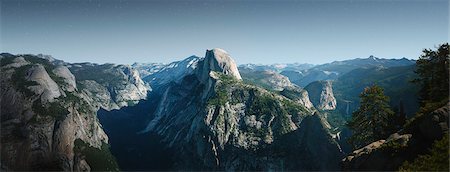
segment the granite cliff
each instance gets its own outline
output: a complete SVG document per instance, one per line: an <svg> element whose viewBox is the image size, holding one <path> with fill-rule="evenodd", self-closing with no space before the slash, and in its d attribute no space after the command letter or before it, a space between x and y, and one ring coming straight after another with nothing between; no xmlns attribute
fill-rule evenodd
<svg viewBox="0 0 450 172"><path fill-rule="evenodd" d="M0 68L2 74L0 78L1 84L1 155L1 168L7 170L56 170L73 171L110 170L114 171L119 170L114 158L109 151L108 144L108 138L96 116L97 110L101 107L108 109L125 106L124 101L135 101L145 98L148 89L140 79L138 73L125 67L117 67L117 71L122 71L121 76L113 75L117 80L122 80L122 86L114 85L109 85L105 82L100 84L93 80L81 79L79 68L75 69L75 75L68 69L73 69L73 65L46 56L22 55L14 55L3 53L0 57L1 63ZM115 97L98 98L104 95L114 93ZM116 106L108 106L108 102L114 102ZM103 73L115 73L111 71L104 70ZM104 92L96 92L92 90L101 90ZM84 84L89 83L93 85Z"/></svg>

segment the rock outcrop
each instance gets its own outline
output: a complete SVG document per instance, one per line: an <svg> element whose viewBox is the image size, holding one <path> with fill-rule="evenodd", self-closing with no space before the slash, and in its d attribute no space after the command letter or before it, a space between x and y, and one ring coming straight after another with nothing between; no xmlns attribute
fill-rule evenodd
<svg viewBox="0 0 450 172"><path fill-rule="evenodd" d="M395 133L385 140L380 140L372 143L360 149L353 151L352 153L342 160L342 169L353 171L357 170L380 171L392 171L396 170L406 161L411 161L419 155L426 153L434 141L442 139L444 135L448 134L449 130L449 116L450 102L448 104L428 114L424 114L421 116L417 117L408 125L402 130L397 133Z"/></svg>
<svg viewBox="0 0 450 172"><path fill-rule="evenodd" d="M92 102L92 105L98 107L98 108L102 108L107 110L120 109L120 106L115 102L111 93L108 89L108 88L103 85L100 84L93 80L81 80L83 81L78 81L79 85L85 88L80 90L85 96L82 97L89 102Z"/></svg>
<svg viewBox="0 0 450 172"><path fill-rule="evenodd" d="M289 87L287 88L286 88L280 92L281 94L282 95L290 99L312 111L316 111L315 110L313 103L310 100L309 95L307 90L299 88L300 87Z"/></svg>
<svg viewBox="0 0 450 172"><path fill-rule="evenodd" d="M170 64L158 63L138 63L136 62L131 65L132 68L136 69L139 73L141 78L145 81L147 80L145 78L148 76L161 71L162 69L163 71L165 67L170 66Z"/></svg>
<svg viewBox="0 0 450 172"><path fill-rule="evenodd" d="M332 110L336 109L336 100L333 93L332 82L333 81L328 80L326 81L317 81L312 83L305 87L309 94L311 102L312 102L317 109L322 110Z"/></svg>
<svg viewBox="0 0 450 172"><path fill-rule="evenodd" d="M243 79L248 82L262 87L271 90L280 91L284 90L283 89L296 87L295 85L291 83L289 79L285 76L278 73L274 71L268 70L255 70L244 67L243 68L239 68L239 71Z"/></svg>
<svg viewBox="0 0 450 172"><path fill-rule="evenodd" d="M72 74L63 67L56 67L48 61L32 55L22 55L16 56L8 54L0 54L1 64L0 69L2 74L0 78L1 99L1 163L2 169L11 170L58 170L73 171L84 169L91 169L92 162L88 162L84 153L75 151L75 140L78 139L99 151L110 151L102 149L102 144L108 143L108 138L101 127L96 116L96 109L86 101L82 99L82 93L76 91Z"/></svg>
<svg viewBox="0 0 450 172"><path fill-rule="evenodd" d="M303 89L304 90L300 91L300 95L298 99L296 99L296 102L300 104L305 106L305 107L309 109L313 109L314 107L314 106L311 101L310 101L308 92L307 91Z"/></svg>
<svg viewBox="0 0 450 172"><path fill-rule="evenodd" d="M36 94L41 95L40 97L41 101L45 103L48 102L52 102L61 95L60 89L56 82L51 78L45 69L41 64L36 64L32 66L31 67L31 68L26 71L27 74L26 79L29 81L37 83L36 85L31 85L27 87Z"/></svg>
<svg viewBox="0 0 450 172"><path fill-rule="evenodd" d="M210 72L213 71L228 75L240 80L242 79L236 64L229 54L225 51L221 49L217 48L215 48L211 50L207 50L206 53L205 57L201 65L196 71L200 81L207 81L210 76Z"/></svg>
<svg viewBox="0 0 450 172"><path fill-rule="evenodd" d="M345 170L360 170L367 171L380 170L384 171L386 170L395 169L403 163L406 157L402 156L392 157L388 154L395 149L399 149L396 151L404 151L403 148L407 147L412 135L410 134L399 135L397 132L385 140L380 140L372 143L364 147L354 151L344 159L342 161L342 168ZM397 148L391 148L394 144Z"/></svg>
<svg viewBox="0 0 450 172"><path fill-rule="evenodd" d="M75 77L66 66L57 66L52 72L59 77L63 78L67 85L63 85L63 87L66 87L67 91L72 92L76 90L77 89L76 85L76 81Z"/></svg>
<svg viewBox="0 0 450 172"><path fill-rule="evenodd" d="M80 88L79 89L86 95L85 99L92 100L94 106L108 110L117 109L127 106L136 104L140 100L147 98L147 93L152 89L148 85L144 83L139 74L138 71L126 65L105 64L101 65L89 63L83 63L79 64L70 64L69 68L76 78Z"/></svg>

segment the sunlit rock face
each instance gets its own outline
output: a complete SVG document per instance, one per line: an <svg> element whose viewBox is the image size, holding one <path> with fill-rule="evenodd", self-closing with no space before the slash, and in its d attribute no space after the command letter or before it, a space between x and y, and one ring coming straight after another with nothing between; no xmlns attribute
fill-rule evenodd
<svg viewBox="0 0 450 172"><path fill-rule="evenodd" d="M76 90L77 89L76 85L76 81L75 77L66 66L57 66L53 71L56 75L64 79L67 84L68 85L64 85L68 91L72 92Z"/></svg>
<svg viewBox="0 0 450 172"><path fill-rule="evenodd" d="M157 89L171 82L179 83L184 76L192 74L197 67L199 61L204 58L195 56L191 56L187 58L179 61L177 61L167 64L149 64L145 65L143 64L139 65L137 64L132 66L137 66L137 71L138 69L142 75L143 73L143 80L151 85L151 87Z"/></svg>
<svg viewBox="0 0 450 172"><path fill-rule="evenodd" d="M36 94L41 95L41 100L44 102L53 102L55 98L61 96L60 88L59 87L55 81L51 78L43 66L39 64L35 65L33 65L27 72L27 80L38 83L35 85L29 86L29 89L33 91Z"/></svg>
<svg viewBox="0 0 450 172"><path fill-rule="evenodd" d="M308 90L309 96L311 100L311 101L317 109L322 110L332 110L336 109L336 99L334 96L333 92L332 81L328 80L326 81L317 81L312 83L305 87L306 90Z"/></svg>
<svg viewBox="0 0 450 172"><path fill-rule="evenodd" d="M107 110L118 109L127 106L135 104L140 100L146 99L149 91L151 91L151 87L142 80L137 70L128 65L103 64L101 65L89 63L80 63L78 64L70 64L69 68L77 80L77 83L80 91L84 92L86 96L85 98L90 100L94 106L100 107Z"/></svg>
<svg viewBox="0 0 450 172"><path fill-rule="evenodd" d="M198 75L200 81L206 81L209 76L211 71L219 72L220 73L231 76L239 80L242 80L241 76L238 70L237 66L235 62L227 52L223 50L218 48L214 48L214 49L206 51L206 54L202 64L198 69L197 75Z"/></svg>

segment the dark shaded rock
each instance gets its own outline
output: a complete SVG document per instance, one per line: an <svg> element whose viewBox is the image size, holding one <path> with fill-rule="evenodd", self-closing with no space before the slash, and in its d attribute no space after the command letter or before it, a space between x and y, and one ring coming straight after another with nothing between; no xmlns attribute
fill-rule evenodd
<svg viewBox="0 0 450 172"><path fill-rule="evenodd" d="M404 162L414 160L419 155L427 153L433 142L442 138L446 134L448 134L449 124L449 104L448 104L428 114L425 114L416 118L403 130L393 134L385 141L381 140L372 143L360 149L353 151L352 153L342 160L342 169L351 171L358 170L383 171L392 171L397 170Z"/></svg>
<svg viewBox="0 0 450 172"><path fill-rule="evenodd" d="M326 128L321 120L324 120L317 114L304 118L300 125L299 129L283 136L277 141L275 141L273 145L274 149L273 151L279 154L285 154L280 157L285 163L285 170L323 170L332 171L340 169L340 160L344 155L336 141L332 139Z"/></svg>

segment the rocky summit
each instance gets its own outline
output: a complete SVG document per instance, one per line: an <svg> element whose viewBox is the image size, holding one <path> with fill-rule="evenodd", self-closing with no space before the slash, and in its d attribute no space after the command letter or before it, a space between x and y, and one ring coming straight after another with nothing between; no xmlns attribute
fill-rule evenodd
<svg viewBox="0 0 450 172"><path fill-rule="evenodd" d="M227 75L231 76L239 80L241 80L242 79L236 64L229 54L224 50L217 48L215 48L211 50L207 50L206 53L205 57L200 67L198 68L197 73L198 76L200 81L206 81L208 77L209 78L211 71L218 72Z"/></svg>

